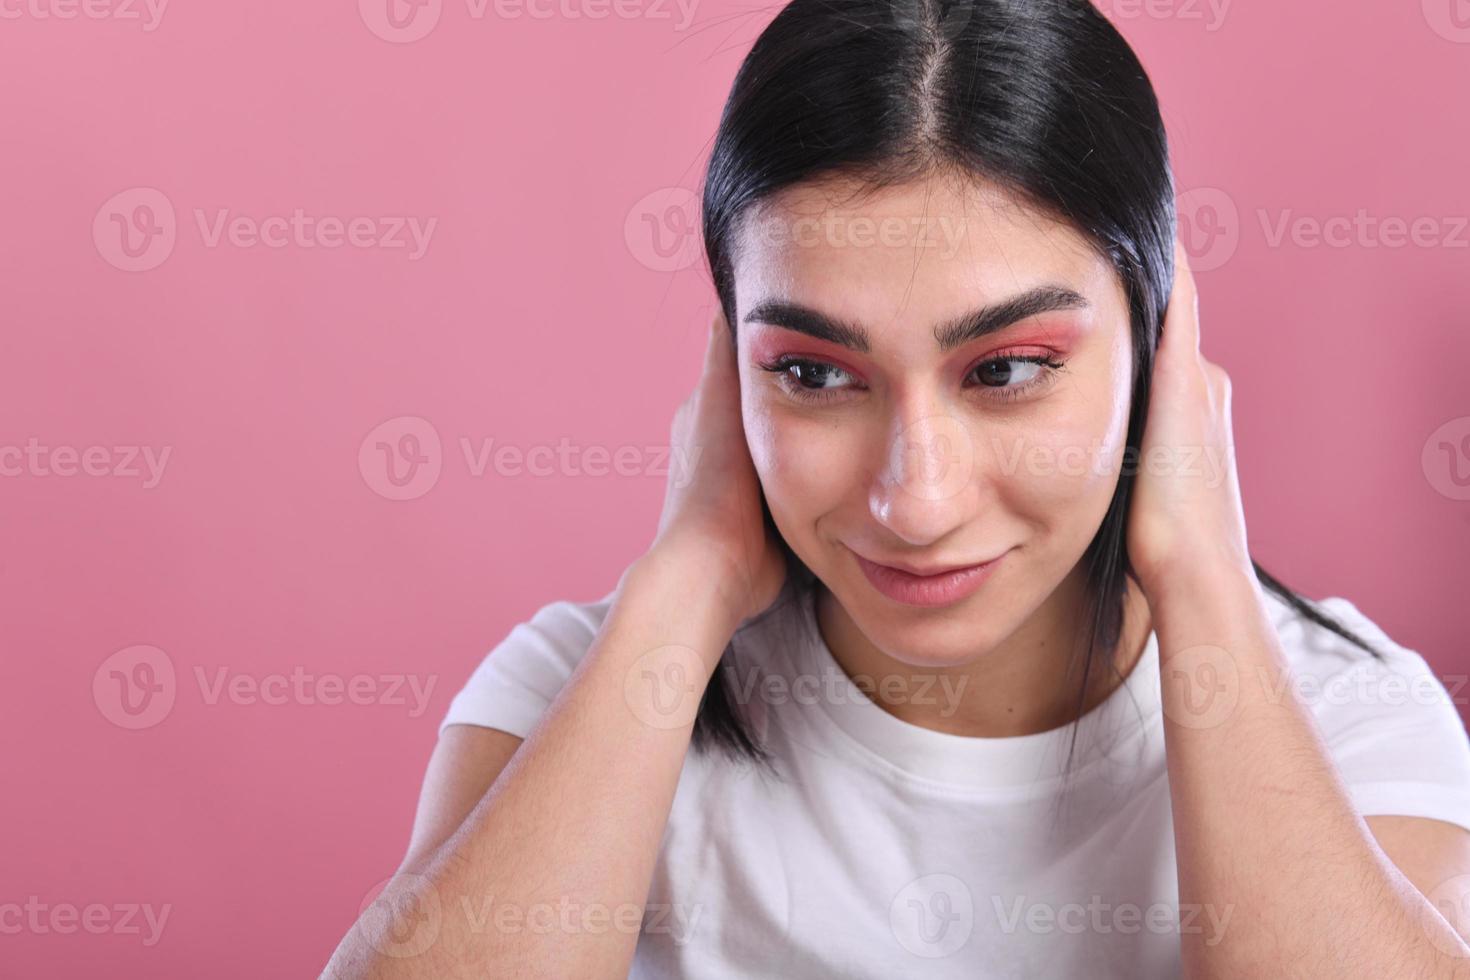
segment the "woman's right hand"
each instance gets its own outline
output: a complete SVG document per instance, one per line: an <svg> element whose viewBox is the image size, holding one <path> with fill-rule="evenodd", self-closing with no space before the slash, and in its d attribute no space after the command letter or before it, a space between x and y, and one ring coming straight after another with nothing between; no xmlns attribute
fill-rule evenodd
<svg viewBox="0 0 1470 980"><path fill-rule="evenodd" d="M742 422L740 384L735 349L722 311L717 309L711 324L702 375L696 387L675 412L672 427L672 457L683 465L671 466L658 531L650 551L673 551L710 568L719 578L714 584L736 623L761 613L774 602L787 576L784 557L774 534L767 530L763 516L760 482L748 449Z"/></svg>

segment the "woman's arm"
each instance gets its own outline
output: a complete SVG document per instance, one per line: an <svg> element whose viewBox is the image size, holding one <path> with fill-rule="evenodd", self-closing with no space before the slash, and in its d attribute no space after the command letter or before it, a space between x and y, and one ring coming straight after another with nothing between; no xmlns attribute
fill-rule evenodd
<svg viewBox="0 0 1470 980"><path fill-rule="evenodd" d="M1223 977L1363 977L1446 978L1470 976L1470 948L1385 854L1355 810L1312 717L1287 679L1289 669L1257 582L1237 570L1200 565L1192 572L1180 570L1170 585L1149 595L1160 652L1167 761L1172 800L1181 910L1197 911L1196 923L1224 923L1223 929L1184 931L1180 939L1186 975L1192 979Z"/></svg>
<svg viewBox="0 0 1470 980"><path fill-rule="evenodd" d="M1251 561L1235 465L1228 374L1201 356L1197 290L1183 249L1176 244L1174 285L1156 355L1140 459L1144 462L1130 508L1127 552L1149 604L1158 643L1181 910L1181 945L1186 975L1192 979L1249 977L1470 978L1470 949L1401 869L1388 859L1354 806L1311 714L1299 698ZM1418 878L1454 886L1464 852L1462 831L1447 840L1439 828L1428 828L1404 852ZM1194 931L1184 931L1185 912L1196 913ZM1200 456L1222 465L1200 468Z"/></svg>
<svg viewBox="0 0 1470 980"><path fill-rule="evenodd" d="M654 548L627 571L598 636L538 725L449 839L411 853L372 911L363 914L326 967L328 977L425 978L472 976L626 977L629 970L660 840L689 743L694 709L737 621L708 582L708 568L692 549Z"/></svg>
<svg viewBox="0 0 1470 980"><path fill-rule="evenodd" d="M672 448L700 464L689 474L670 475L654 545L625 571L598 634L525 742L515 749L506 741L478 747L498 766L497 753L510 754L503 772L444 782L431 770L420 806L421 821L403 867L340 944L325 973L334 978L544 977L623 978L630 969L658 850L704 689L737 626L774 603L786 578L785 558L763 520L760 486L744 435L734 346L722 312L712 317L701 380L674 415ZM475 793L484 793L464 817Z"/></svg>

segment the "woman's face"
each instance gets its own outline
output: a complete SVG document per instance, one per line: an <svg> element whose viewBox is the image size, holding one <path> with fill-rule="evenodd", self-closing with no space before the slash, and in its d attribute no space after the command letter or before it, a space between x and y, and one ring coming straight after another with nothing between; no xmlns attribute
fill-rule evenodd
<svg viewBox="0 0 1470 980"><path fill-rule="evenodd" d="M853 198L854 183L794 187L745 219L736 256L735 273L743 420L751 454L778 530L872 644L900 662L928 666L958 665L975 660L1018 631L1074 571L1108 510L1125 444L1132 382L1128 307L1121 281L1077 231L1023 205L993 184L959 185L939 178ZM950 569L1000 558L978 589L953 601L921 606L892 597L872 583L858 558L920 570Z"/></svg>

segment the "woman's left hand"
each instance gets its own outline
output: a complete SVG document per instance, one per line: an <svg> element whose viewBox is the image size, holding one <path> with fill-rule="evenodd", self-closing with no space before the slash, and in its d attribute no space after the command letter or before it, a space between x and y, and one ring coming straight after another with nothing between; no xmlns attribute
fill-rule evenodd
<svg viewBox="0 0 1470 980"><path fill-rule="evenodd" d="M1231 417L1231 384L1225 369L1205 359L1201 353L1197 291L1185 250L1176 239L1174 283L1152 371L1152 389L1131 504L1127 538L1128 556L1146 595L1152 598L1183 574L1244 571L1253 577L1235 462Z"/></svg>

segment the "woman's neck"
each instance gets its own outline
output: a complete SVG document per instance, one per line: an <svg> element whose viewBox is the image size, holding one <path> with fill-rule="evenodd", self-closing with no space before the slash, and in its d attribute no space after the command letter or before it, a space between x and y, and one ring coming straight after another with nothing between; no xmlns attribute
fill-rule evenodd
<svg viewBox="0 0 1470 980"><path fill-rule="evenodd" d="M818 627L834 658L848 676L873 681L862 685L874 702L901 720L925 728L970 737L1013 737L1064 728L1078 717L1078 695L1082 682L1082 657L1078 643L1083 643L1091 623L1079 623L1086 570L1079 564L1033 615L999 645L970 663L947 667L915 667L887 655L864 635L833 595L818 581L814 581ZM1132 671L1146 646L1152 625L1145 596L1130 579L1124 597L1124 618L1115 672L1103 650L1095 655L1087 682L1090 689L1081 713L1103 702ZM929 697L884 696L884 691L911 692L917 674L933 675L932 691L945 693Z"/></svg>

